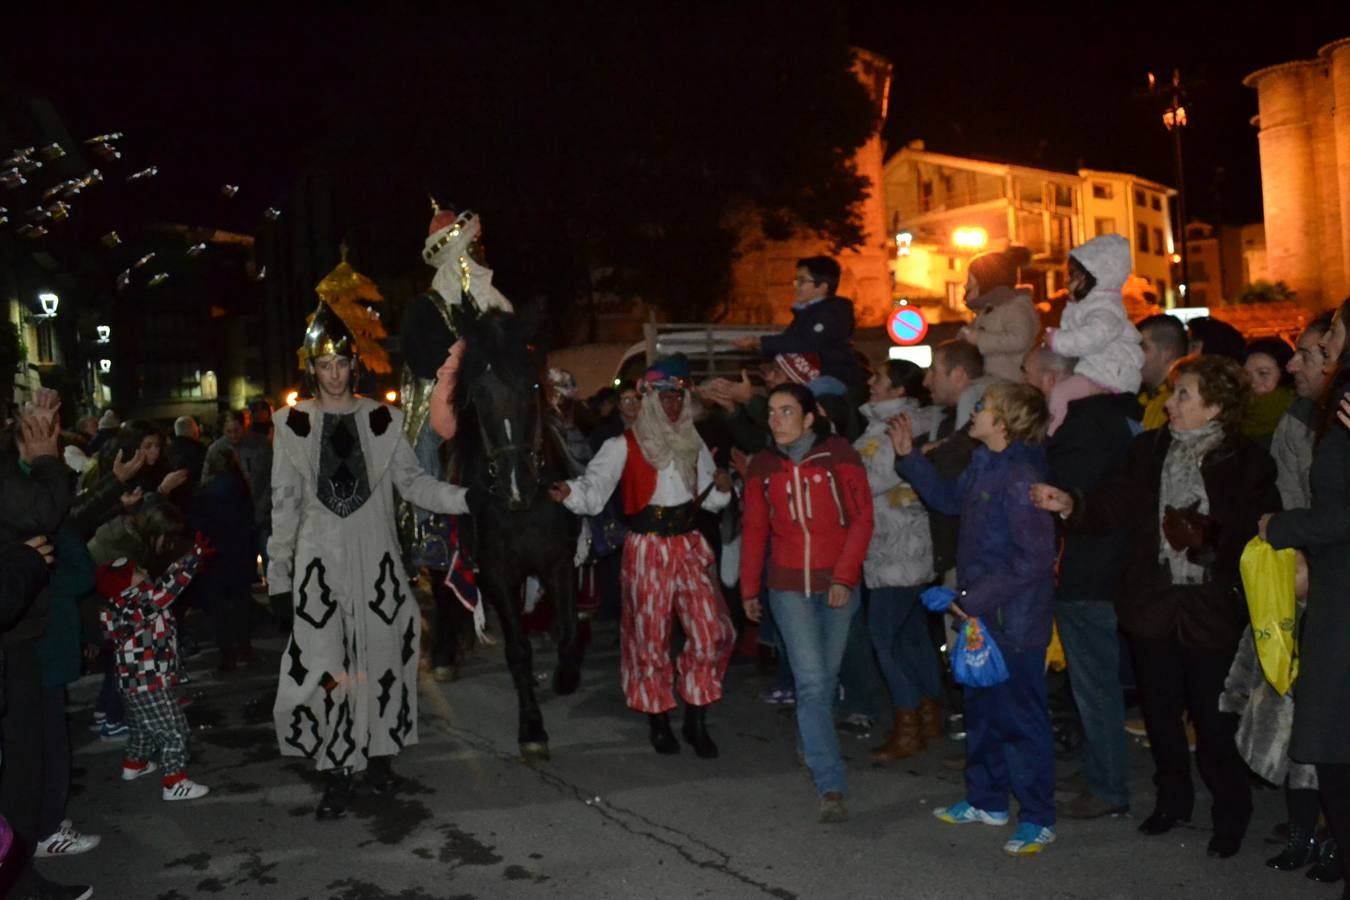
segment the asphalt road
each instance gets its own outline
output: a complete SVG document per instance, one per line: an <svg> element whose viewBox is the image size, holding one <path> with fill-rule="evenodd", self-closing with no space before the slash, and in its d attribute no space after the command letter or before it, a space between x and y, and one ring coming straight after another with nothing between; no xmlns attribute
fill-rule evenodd
<svg viewBox="0 0 1350 900"><path fill-rule="evenodd" d="M1257 815L1240 855L1224 862L1206 858L1207 814L1163 837L1143 838L1134 827L1151 809L1150 763L1141 746L1130 750L1135 811L1129 816L1059 824L1059 840L1038 857L1013 859L1000 852L1011 828L944 825L929 812L962 796L961 776L940 764L958 745L941 742L919 758L887 769L871 765L864 752L876 739L842 738L849 766L851 820L838 826L817 825L815 793L796 759L790 714L756 699L769 682L748 663L731 667L726 698L710 713L710 727L722 750L720 760L702 761L686 748L676 757L657 757L646 743L645 720L623 706L613 631L599 630L577 695L556 698L545 684L540 690L553 753L552 761L528 768L516 759L514 694L498 647L479 650L455 683L422 682L421 742L396 762L407 786L394 797L362 796L344 821L315 822L316 779L305 765L278 757L269 713L282 642L276 637L259 640L260 662L235 674L216 675L211 651L189 660L194 777L212 787L209 797L190 803L164 803L155 778L125 784L119 780L120 746L91 740L84 728L97 683L87 678L71 690L76 726L76 789L67 810L79 829L104 835L101 846L84 855L38 863L49 878L94 883L97 898L176 900L203 898L285 898L289 900L427 900L446 898L815 898L819 897L1254 898L1331 898L1340 889L1264 868L1262 861L1279 850L1270 833L1284 810L1279 791L1257 791Z"/></svg>

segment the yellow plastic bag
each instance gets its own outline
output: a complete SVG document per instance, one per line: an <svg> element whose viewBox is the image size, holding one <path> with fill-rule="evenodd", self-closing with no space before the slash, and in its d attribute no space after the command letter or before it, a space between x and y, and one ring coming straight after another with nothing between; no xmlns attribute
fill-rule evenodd
<svg viewBox="0 0 1350 900"><path fill-rule="evenodd" d="M1255 536L1245 547L1240 562L1240 573L1247 600L1257 655L1266 678L1279 694L1284 695L1297 677L1298 657L1295 636L1296 609L1295 594L1296 551L1292 549L1276 550L1265 540Z"/></svg>
<svg viewBox="0 0 1350 900"><path fill-rule="evenodd" d="M1046 667L1048 671L1060 672L1065 670L1067 663L1056 622L1052 620L1052 632L1051 639L1046 652Z"/></svg>

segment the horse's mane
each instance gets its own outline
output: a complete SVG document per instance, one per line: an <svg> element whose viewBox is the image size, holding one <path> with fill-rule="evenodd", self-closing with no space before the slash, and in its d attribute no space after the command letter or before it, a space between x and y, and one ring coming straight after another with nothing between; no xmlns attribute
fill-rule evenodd
<svg viewBox="0 0 1350 900"><path fill-rule="evenodd" d="M525 389L538 385L542 366L527 339L523 325L516 315L494 310L477 317L464 331L465 347L453 400L456 409L463 410L467 403L469 386L491 365L499 377Z"/></svg>

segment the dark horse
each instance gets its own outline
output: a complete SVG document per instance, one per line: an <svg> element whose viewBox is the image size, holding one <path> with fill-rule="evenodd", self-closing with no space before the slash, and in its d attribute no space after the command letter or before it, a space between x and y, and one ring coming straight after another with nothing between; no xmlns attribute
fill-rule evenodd
<svg viewBox="0 0 1350 900"><path fill-rule="evenodd" d="M546 495L549 484L575 475L561 442L545 421L544 399L540 387L543 365L528 343L525 324L518 315L493 311L464 322L465 347L454 398L457 411L456 455L460 461L462 485L485 492L490 499L475 510L475 558L479 568L478 583L484 598L493 604L502 628L506 657L518 696L520 750L525 761L549 758L548 738L535 696L531 645L523 633L520 606L525 576L537 577L554 608L558 632L558 663L552 686L558 694L572 694L579 684L581 656L577 636L573 559L579 527L578 519Z"/></svg>

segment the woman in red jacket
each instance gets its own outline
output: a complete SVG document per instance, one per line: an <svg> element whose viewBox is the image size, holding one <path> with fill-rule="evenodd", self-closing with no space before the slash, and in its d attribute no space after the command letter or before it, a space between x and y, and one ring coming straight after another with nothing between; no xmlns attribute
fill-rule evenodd
<svg viewBox="0 0 1350 900"><path fill-rule="evenodd" d="M845 820L845 774L832 715L832 701L837 691L838 675L852 619L860 612L859 588L862 565L874 527L871 496L861 459L846 439L819 434L814 428L818 418L814 396L802 385L784 384L769 395L768 422L776 446L753 456L746 473L740 585L747 618L759 621L764 590L784 641L796 681L796 711L800 747L820 796L820 822L827 823Z"/></svg>

